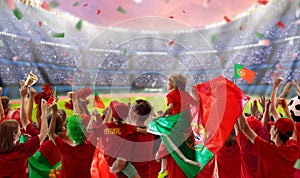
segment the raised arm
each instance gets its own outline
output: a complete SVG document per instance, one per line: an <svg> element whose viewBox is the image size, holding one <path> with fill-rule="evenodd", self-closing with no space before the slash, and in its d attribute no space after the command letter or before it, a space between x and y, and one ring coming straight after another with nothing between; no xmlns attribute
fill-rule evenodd
<svg viewBox="0 0 300 178"><path fill-rule="evenodd" d="M22 124L25 129L29 123L27 112L26 103L26 101L28 90L27 86L23 85L20 90L21 102L21 108L20 112L21 116L20 116L21 118L20 119Z"/></svg>
<svg viewBox="0 0 300 178"><path fill-rule="evenodd" d="M270 110L271 100L269 99L267 99L265 103L264 111L263 116L261 122L262 122L265 129L266 131L267 129L268 123L270 120Z"/></svg>
<svg viewBox="0 0 300 178"><path fill-rule="evenodd" d="M294 84L296 88L298 95L300 95L300 89L299 84L297 80L294 80Z"/></svg>
<svg viewBox="0 0 300 178"><path fill-rule="evenodd" d="M283 79L282 78L279 78L275 79L275 80L273 84L273 87L271 95L271 104L270 111L276 121L279 117L280 119L280 115L277 109L277 93L279 86Z"/></svg>
<svg viewBox="0 0 300 178"><path fill-rule="evenodd" d="M40 141L40 145L43 142L47 135L48 131L47 115L47 101L43 99L42 98L41 105L42 114L41 117L41 125L40 134L38 136Z"/></svg>
<svg viewBox="0 0 300 178"><path fill-rule="evenodd" d="M55 139L57 136L55 133L56 123L56 119L58 108L57 110L57 105L55 102L54 105L53 103L51 107L52 111L52 116L49 129L48 133L50 141L51 140L55 145Z"/></svg>
<svg viewBox="0 0 300 178"><path fill-rule="evenodd" d="M257 135L250 127L248 124L248 123L244 115L245 114L241 114L241 115L238 120L238 126L241 131L245 134L252 143L254 143L255 139Z"/></svg>
<svg viewBox="0 0 300 178"><path fill-rule="evenodd" d="M0 87L0 118L1 116L0 121L3 117L4 118L5 115L4 110L2 103L1 97L2 93L2 87Z"/></svg>
<svg viewBox="0 0 300 178"><path fill-rule="evenodd" d="M284 98L286 95L286 93L287 95L290 90L290 88L292 84L291 80L290 82L289 80L284 86L284 87L282 91L279 96L279 98Z"/></svg>
<svg viewBox="0 0 300 178"><path fill-rule="evenodd" d="M33 107L34 97L36 92L34 88L32 86L30 89L30 96L28 106L28 120L32 122L32 113Z"/></svg>

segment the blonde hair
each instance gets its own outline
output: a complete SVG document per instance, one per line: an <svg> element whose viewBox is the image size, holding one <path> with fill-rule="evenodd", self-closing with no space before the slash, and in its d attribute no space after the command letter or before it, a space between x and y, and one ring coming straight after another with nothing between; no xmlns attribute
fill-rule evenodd
<svg viewBox="0 0 300 178"><path fill-rule="evenodd" d="M14 134L19 132L19 125L17 121L12 119L9 120L4 120L0 125L0 152L9 152L13 150L15 146L14 141Z"/></svg>
<svg viewBox="0 0 300 178"><path fill-rule="evenodd" d="M177 87L177 88L181 90L185 90L187 82L187 78L183 75L182 74L178 74L174 73L176 74L170 74L168 77L169 81L171 81L173 85Z"/></svg>

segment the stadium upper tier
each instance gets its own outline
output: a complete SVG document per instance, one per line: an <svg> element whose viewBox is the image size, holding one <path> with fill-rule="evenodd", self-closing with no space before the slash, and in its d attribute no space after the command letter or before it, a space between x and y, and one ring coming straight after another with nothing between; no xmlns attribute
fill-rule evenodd
<svg viewBox="0 0 300 178"><path fill-rule="evenodd" d="M49 83L53 85L85 85L108 86L130 86L136 88L161 88L165 86L167 81L167 74L179 72L189 76L191 84L206 81L218 75L223 75L233 80L233 66L237 63L257 72L254 82L255 85L266 85L271 83L273 78L280 76L288 80L295 79L300 80L299 67L299 18L296 14L298 1L278 0L254 13L224 25L213 28L205 29L184 28L180 30L170 30L170 32L163 32L147 30L135 31L117 27L99 27L84 22L80 31L75 28L77 20L75 17L67 19L38 8L27 7L21 4L17 5L23 15L22 19L18 20L4 2L0 2L0 74L2 86L12 86L17 85L19 79L24 79L30 71L38 75L39 79L38 84ZM64 38L52 38L53 32L65 34ZM181 25L177 22L173 22L165 18L165 25ZM237 80L238 85L248 85L244 80ZM155 24L155 19L149 18L151 22ZM284 26L280 26L277 22L281 22ZM136 21L148 20L145 18ZM40 21L43 25L39 26Z"/></svg>

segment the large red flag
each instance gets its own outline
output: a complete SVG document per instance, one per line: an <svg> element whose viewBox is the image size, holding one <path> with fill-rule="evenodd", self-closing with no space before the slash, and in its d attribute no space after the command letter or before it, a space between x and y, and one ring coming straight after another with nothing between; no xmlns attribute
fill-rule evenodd
<svg viewBox="0 0 300 178"><path fill-rule="evenodd" d="M201 121L204 128L205 128L206 138L204 145L208 149L214 154L218 152L218 151L223 145L232 130L234 125L236 121L243 111L244 106L248 102L250 98L239 88L233 83L227 79L222 76L220 76L207 82L202 83L195 86L196 92L200 100L200 110L198 120L199 124Z"/></svg>

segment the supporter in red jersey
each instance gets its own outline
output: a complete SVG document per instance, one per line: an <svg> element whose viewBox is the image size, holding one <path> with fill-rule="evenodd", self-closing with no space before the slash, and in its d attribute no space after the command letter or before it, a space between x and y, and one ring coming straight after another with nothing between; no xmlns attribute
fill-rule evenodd
<svg viewBox="0 0 300 178"><path fill-rule="evenodd" d="M117 159L112 166L112 170L115 170L115 172L119 172L119 176L126 177L126 175L121 171L124 169L128 169L128 160L132 164L142 178L149 178L151 175L151 162L153 159L153 153L152 155L153 148L154 138L153 134L147 133L139 133L135 133L130 135L126 137L127 141L122 145L122 150L128 150L123 152L125 159ZM144 100L140 99L135 101L135 102L132 106L132 113L133 111L132 117L136 117L132 120L137 120L136 124L138 128L146 128L144 123L149 116L151 111L151 107L150 103Z"/></svg>
<svg viewBox="0 0 300 178"><path fill-rule="evenodd" d="M175 115L183 111L187 111L190 119L191 117L190 109L191 105L195 105L197 103L195 99L187 92L185 90L187 82L187 81L186 77L180 74L170 74L168 78L168 90L170 90L166 97L167 99L167 104L168 108L164 111L160 117L164 117L168 115ZM164 158L167 154L168 156L168 151L165 149L163 144L162 143L156 155L156 160L159 161L161 160L161 170L159 173L159 177L163 177L167 175L168 175L168 171L174 171L174 169L170 167L168 169L167 166L166 159ZM171 159L173 158L168 158Z"/></svg>
<svg viewBox="0 0 300 178"><path fill-rule="evenodd" d="M216 155L216 159L217 163L218 171L219 178L241 178L241 159L240 148L236 140L236 135L234 130L234 128L223 146L218 152Z"/></svg>
<svg viewBox="0 0 300 178"><path fill-rule="evenodd" d="M85 133L85 126L83 125L83 121L79 114L80 113L78 96L74 93L69 93L70 97L72 98L74 110L73 109L74 115L68 118L67 130L72 140L68 142L64 140L57 135L55 133L56 116L58 111L56 103L52 107L52 117L50 127L49 134L48 134L52 142L54 142L59 150L62 156L62 178L76 177L81 178L86 178L91 177L90 168L91 170L91 165L93 158L95 147L91 142L91 141L86 138Z"/></svg>
<svg viewBox="0 0 300 178"><path fill-rule="evenodd" d="M271 138L272 143L269 143L256 134L249 126L243 114L238 120L238 123L240 128L250 140L254 144L253 151L258 155L259 159L259 164L257 172L257 177L293 177L295 172L294 165L296 161L300 154L300 149L297 143L297 137L295 127L288 109L285 99L280 99L279 102L283 108L288 118L280 118L280 115L276 108L278 107L276 106L277 100L276 95L280 82L283 80L279 78L274 81L273 90L271 96L271 113L275 119L275 123L272 123L272 127L270 132Z"/></svg>
<svg viewBox="0 0 300 178"><path fill-rule="evenodd" d="M121 148L123 147L124 142L126 142L125 138L129 135L138 132L146 133L146 128L140 128L136 126L129 124L123 123L127 117L129 112L128 104L121 103L117 101L111 101L109 108L104 120L104 123L96 133L102 140L104 152L104 157L107 162L108 166L112 166L115 160L119 158L120 159L125 159L126 155ZM128 169L123 169L123 173L129 176L126 171ZM134 177L140 177L135 170L136 174L132 175ZM130 162L126 164L134 169Z"/></svg>
<svg viewBox="0 0 300 178"><path fill-rule="evenodd" d="M26 171L27 165L27 159L33 155L39 148L41 144L45 138L47 134L47 123L46 118L47 108L46 101L42 99L42 103L41 105L43 113L42 118L42 124L40 133L38 135L34 136L37 132L34 126L29 123L28 116L25 108L25 104L27 96L28 89L25 85L21 85L20 96L21 94L21 121L23 125L26 129L26 133L33 135L31 139L23 144L19 144L20 130L20 126L17 121L13 120L7 120L3 121L0 125L0 177L27 177Z"/></svg>

